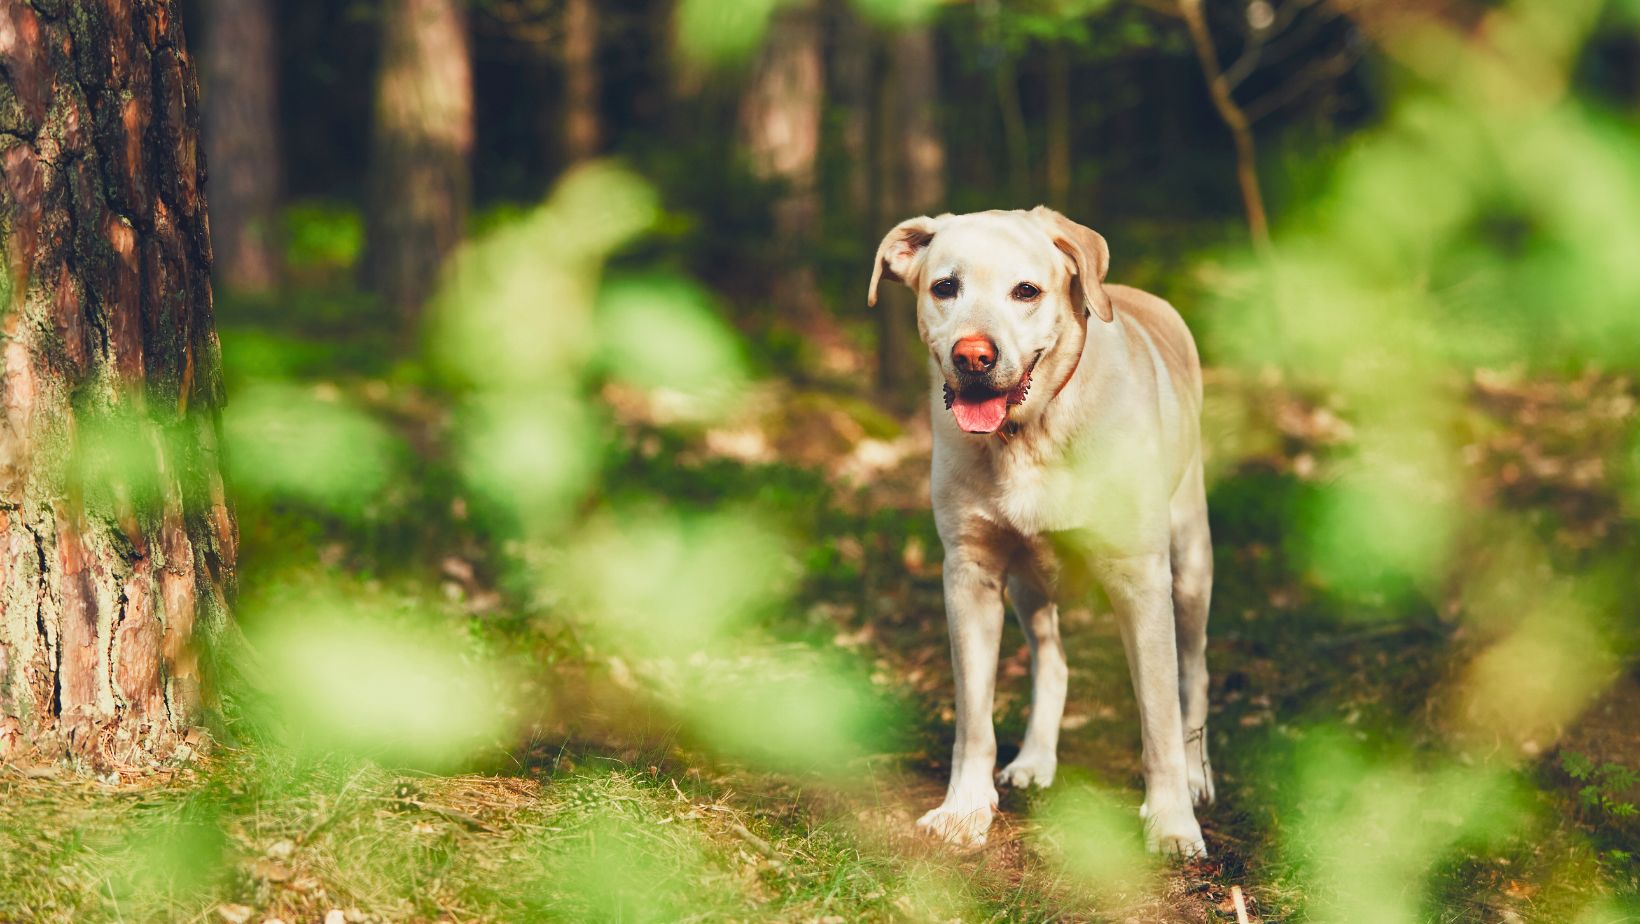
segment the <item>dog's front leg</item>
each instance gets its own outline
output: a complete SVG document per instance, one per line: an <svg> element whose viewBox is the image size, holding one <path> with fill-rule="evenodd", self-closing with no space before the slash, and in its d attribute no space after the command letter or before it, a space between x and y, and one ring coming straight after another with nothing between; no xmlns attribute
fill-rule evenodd
<svg viewBox="0 0 1640 924"><path fill-rule="evenodd" d="M997 753L992 711L1003 614L1003 581L1006 559L985 549L959 547L945 557L944 586L956 688L955 715L956 724L951 776L944 803L921 817L917 826L959 846L983 846L998 803L993 778Z"/></svg>
<svg viewBox="0 0 1640 924"><path fill-rule="evenodd" d="M1189 793L1178 682L1177 648L1172 601L1171 567L1167 552L1098 561L1099 575L1117 614L1137 701L1141 728L1146 797L1140 812L1145 821L1147 845L1154 851L1187 856L1206 855L1205 845Z"/></svg>

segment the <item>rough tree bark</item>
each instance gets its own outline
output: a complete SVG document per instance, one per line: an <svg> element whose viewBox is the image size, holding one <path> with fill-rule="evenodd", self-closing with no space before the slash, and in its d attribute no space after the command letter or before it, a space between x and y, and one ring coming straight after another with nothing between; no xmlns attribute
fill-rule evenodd
<svg viewBox="0 0 1640 924"><path fill-rule="evenodd" d="M879 222L884 230L906 217L946 211L946 149L935 115L941 98L936 48L931 26L904 29L891 38L890 67L885 80L885 117L881 122L884 172L882 201L890 204ZM913 296L898 293L879 303L878 324L878 378L881 395L893 404L904 404L908 384L922 380L917 373L921 366L912 347L915 326Z"/></svg>
<svg viewBox="0 0 1640 924"><path fill-rule="evenodd" d="M470 166L474 135L472 73L468 33L461 0L387 0L383 13L383 34L373 130L371 185L367 214L365 282L404 318L406 331L413 331L425 303L435 287L444 262L461 240L468 213L471 183Z"/></svg>
<svg viewBox="0 0 1640 924"><path fill-rule="evenodd" d="M94 767L139 765L174 753L200 718L202 642L227 626L238 538L219 472L220 359L214 326L197 82L174 0L81 0L70 4L0 0L0 234L6 255L0 400L0 758L77 756Z"/></svg>
<svg viewBox="0 0 1640 924"><path fill-rule="evenodd" d="M599 22L595 0L565 0L563 16L562 62L564 70L564 148L567 161L573 164L596 157L601 151L603 140L598 62L599 40Z"/></svg>
<svg viewBox="0 0 1640 924"><path fill-rule="evenodd" d="M219 286L229 291L250 294L268 293L277 287L282 272L277 211L282 190L279 150L276 35L270 0L211 0L204 8L205 39L203 68L204 132L208 161L213 167L210 193L215 277Z"/></svg>

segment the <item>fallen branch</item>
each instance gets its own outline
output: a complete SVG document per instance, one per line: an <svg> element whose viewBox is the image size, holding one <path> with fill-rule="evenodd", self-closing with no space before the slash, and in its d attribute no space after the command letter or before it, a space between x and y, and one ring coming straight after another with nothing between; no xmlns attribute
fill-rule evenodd
<svg viewBox="0 0 1640 924"><path fill-rule="evenodd" d="M1238 885L1233 885L1231 894L1236 915L1237 924L1251 924L1241 887Z"/></svg>
<svg viewBox="0 0 1640 924"><path fill-rule="evenodd" d="M730 821L729 826L730 831L743 840L759 853L770 859L778 859L778 853L770 843L751 832L743 825L736 821Z"/></svg>

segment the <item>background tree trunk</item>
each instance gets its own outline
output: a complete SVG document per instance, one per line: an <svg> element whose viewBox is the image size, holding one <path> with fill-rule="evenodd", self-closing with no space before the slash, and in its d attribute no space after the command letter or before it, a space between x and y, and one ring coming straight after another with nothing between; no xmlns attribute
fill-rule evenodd
<svg viewBox="0 0 1640 924"><path fill-rule="evenodd" d="M386 0L374 122L370 199L367 210L366 283L409 322L415 322L436 285L443 263L460 242L468 215L471 183L470 168L474 138L474 108L469 38L460 0Z"/></svg>
<svg viewBox="0 0 1640 924"><path fill-rule="evenodd" d="M891 39L891 66L885 81L885 116L881 125L881 141L886 154L881 164L891 178L882 197L888 211L880 220L883 232L903 218L946 211L946 149L936 117L941 95L936 50L931 27L902 30ZM912 386L922 384L921 363L915 348L915 296L891 285L892 293L878 303L878 379L881 396L894 407L906 407Z"/></svg>
<svg viewBox="0 0 1640 924"><path fill-rule="evenodd" d="M1045 176L1049 202L1054 208L1074 214L1075 210L1071 201L1072 181L1070 74L1069 57L1063 43L1054 43L1048 49L1048 102L1047 106Z"/></svg>
<svg viewBox="0 0 1640 924"><path fill-rule="evenodd" d="M268 293L277 287L282 270L277 210L282 192L279 144L277 39L269 0L210 0L204 7L204 131L208 161L212 166L210 188L215 281L226 290L250 294Z"/></svg>
<svg viewBox="0 0 1640 924"><path fill-rule="evenodd" d="M935 115L941 102L939 73L933 31L928 26L901 31L894 40L896 107L900 131L902 208L910 215L944 209L946 157L945 145Z"/></svg>
<svg viewBox="0 0 1640 924"><path fill-rule="evenodd" d="M572 164L593 158L601 152L603 141L603 129L601 124L600 83L598 63L599 41L599 21L595 0L565 0L563 15L564 121L564 143L567 162Z"/></svg>
<svg viewBox="0 0 1640 924"><path fill-rule="evenodd" d="M878 208L874 205L872 155L873 115L876 109L874 95L874 34L868 23L846 2L833 0L832 15L836 24L832 59L839 144L842 156L843 188L848 206L850 226L857 230L863 230L879 221Z"/></svg>
<svg viewBox="0 0 1640 924"><path fill-rule="evenodd" d="M226 627L238 538L219 472L220 359L213 318L197 81L173 0L94 0L52 5L0 0L0 87L14 104L0 107L0 219L6 255L4 345L0 353L0 732L0 757L78 755L97 767L138 765L174 752L198 718L201 693L197 643Z"/></svg>
<svg viewBox="0 0 1640 924"><path fill-rule="evenodd" d="M822 31L815 5L811 2L784 7L774 18L740 104L740 134L754 174L778 187L772 214L777 243L771 299L779 316L802 332L805 341L816 349L819 366L828 373L848 373L856 363L845 336L823 302L814 261L821 211L817 174L824 91Z"/></svg>

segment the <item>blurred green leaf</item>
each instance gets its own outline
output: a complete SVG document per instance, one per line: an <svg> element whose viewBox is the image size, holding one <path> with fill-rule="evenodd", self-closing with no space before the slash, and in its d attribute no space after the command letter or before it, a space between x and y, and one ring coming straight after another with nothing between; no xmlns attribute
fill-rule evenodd
<svg viewBox="0 0 1640 924"><path fill-rule="evenodd" d="M953 0L852 0L852 5L868 18L883 25L903 27L924 23L933 17L941 7L949 5Z"/></svg>
<svg viewBox="0 0 1640 924"><path fill-rule="evenodd" d="M1426 771L1395 757L1372 758L1342 735L1322 729L1311 733L1299 753L1284 835L1284 853L1303 867L1312 921L1360 924L1411 924L1424 919L1421 910L1430 874L1445 857L1493 844L1522 829L1530 819L1521 793L1509 777L1494 767L1449 765Z"/></svg>
<svg viewBox="0 0 1640 924"><path fill-rule="evenodd" d="M681 0L676 9L675 33L679 48L690 60L705 64L724 64L741 60L756 51L775 11L785 0Z"/></svg>
<svg viewBox="0 0 1640 924"><path fill-rule="evenodd" d="M518 681L460 635L454 626L405 614L378 613L338 587L306 587L267 603L254 615L255 669L268 685L275 713L267 718L296 752L318 755L340 753L436 770L458 769L489 749L506 746L509 716L508 693Z"/></svg>
<svg viewBox="0 0 1640 924"><path fill-rule="evenodd" d="M397 440L381 422L353 404L336 389L263 381L241 387L223 415L225 433L232 450L226 460L236 486L270 499L293 498L347 514L357 514L369 500L381 491L396 470L395 457L402 453Z"/></svg>
<svg viewBox="0 0 1640 924"><path fill-rule="evenodd" d="M1137 814L1106 792L1092 785L1062 784L1050 792L1038 815L1042 824L1034 840L1078 889L1097 895L1120 895L1130 901L1135 893L1157 889L1159 869L1154 858L1147 854Z"/></svg>
<svg viewBox="0 0 1640 924"><path fill-rule="evenodd" d="M599 298L599 325L606 369L615 377L646 389L665 390L681 397L686 405L680 411L706 417L722 410L746 384L748 375L737 337L721 319L721 313L704 290L678 277L655 276L620 280L607 285Z"/></svg>
<svg viewBox="0 0 1640 924"><path fill-rule="evenodd" d="M363 250L364 234L363 220L357 208L341 203L322 200L307 200L290 205L285 209L284 220L286 239L286 264L295 269L306 267L333 268L352 267Z"/></svg>
<svg viewBox="0 0 1640 924"><path fill-rule="evenodd" d="M462 408L458 437L462 469L469 483L499 509L513 512L525 524L538 530L557 527L593 479L605 438L599 421L583 401L561 391L496 393L471 401Z"/></svg>
<svg viewBox="0 0 1640 924"><path fill-rule="evenodd" d="M565 571L552 577L578 589L600 631L628 651L647 655L680 654L721 647L735 639L736 631L781 593L785 569L781 538L749 517L728 514L684 520L648 510L648 516L598 524L585 531L571 553Z"/></svg>

